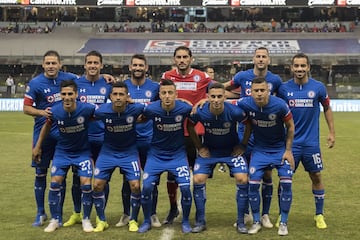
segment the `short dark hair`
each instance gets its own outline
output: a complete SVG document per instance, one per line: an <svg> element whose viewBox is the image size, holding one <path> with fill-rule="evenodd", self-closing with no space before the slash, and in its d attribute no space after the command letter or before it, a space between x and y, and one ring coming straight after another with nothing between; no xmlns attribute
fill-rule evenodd
<svg viewBox="0 0 360 240"><path fill-rule="evenodd" d="M58 60L60 63L61 59L60 55L57 51L53 50L50 50L46 52L43 57L43 60L45 60L45 57L50 56L55 56Z"/></svg>
<svg viewBox="0 0 360 240"><path fill-rule="evenodd" d="M60 83L60 87L61 89L67 87L72 87L75 92L77 92L77 85L74 80L65 80Z"/></svg>
<svg viewBox="0 0 360 240"><path fill-rule="evenodd" d="M101 64L103 60L102 54L99 52L95 50L91 50L93 51L88 52L85 57L85 63L88 56L94 56L99 57L100 61Z"/></svg>
<svg viewBox="0 0 360 240"><path fill-rule="evenodd" d="M123 88L127 91L125 92L128 93L128 87L124 82L120 81L116 82L112 84L111 92L112 92L114 88Z"/></svg>
<svg viewBox="0 0 360 240"><path fill-rule="evenodd" d="M132 60L135 59L139 59L144 61L146 66L147 64L147 60L144 54L135 54L131 57L131 61L130 61L132 64Z"/></svg>
<svg viewBox="0 0 360 240"><path fill-rule="evenodd" d="M175 83L171 80L167 79L164 79L160 81L160 86L174 86L176 89L176 87Z"/></svg>
<svg viewBox="0 0 360 240"><path fill-rule="evenodd" d="M256 51L260 50L264 50L267 51L268 55L269 53L269 52L268 48L264 47L259 47L255 49L255 54L256 52Z"/></svg>
<svg viewBox="0 0 360 240"><path fill-rule="evenodd" d="M292 57L292 59L291 63L293 64L294 63L294 59L299 58L305 58L307 62L308 66L310 63L309 62L309 58L306 54L302 53L299 53L295 55Z"/></svg>
<svg viewBox="0 0 360 240"><path fill-rule="evenodd" d="M192 51L190 50L191 49L185 46L180 46L178 47L174 50L174 52L173 56L175 57L175 56L177 52L177 51L182 50L183 50L187 51L190 57L192 57Z"/></svg>
<svg viewBox="0 0 360 240"><path fill-rule="evenodd" d="M225 90L225 88L223 84L218 82L215 82L211 84L210 85L208 88L208 90L213 89L221 89Z"/></svg>
<svg viewBox="0 0 360 240"><path fill-rule="evenodd" d="M252 84L256 84L265 83L263 82L267 83L266 79L263 77L257 77L252 80Z"/></svg>

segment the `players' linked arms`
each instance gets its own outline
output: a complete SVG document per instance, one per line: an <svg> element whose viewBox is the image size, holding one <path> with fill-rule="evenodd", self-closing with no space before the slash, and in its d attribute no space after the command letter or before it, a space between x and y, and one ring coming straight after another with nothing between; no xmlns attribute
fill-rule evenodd
<svg viewBox="0 0 360 240"><path fill-rule="evenodd" d="M102 74L102 75L107 83L112 83L116 82L116 81L115 77L109 74Z"/></svg>
<svg viewBox="0 0 360 240"><path fill-rule="evenodd" d="M197 102L193 108L194 109L195 107L195 112L193 113L196 113L196 109L199 107L201 110L205 103L207 103L209 101L208 98L204 98L206 99L202 99L198 102Z"/></svg>

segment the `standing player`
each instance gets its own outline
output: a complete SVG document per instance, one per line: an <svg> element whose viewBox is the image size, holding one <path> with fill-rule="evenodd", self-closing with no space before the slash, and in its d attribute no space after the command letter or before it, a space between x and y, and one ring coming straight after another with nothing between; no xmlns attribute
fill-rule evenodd
<svg viewBox="0 0 360 240"><path fill-rule="evenodd" d="M248 170L246 161L241 155L245 150L240 143L237 133L237 124L245 119L245 113L239 108L229 103L225 102L225 90L223 85L219 83L213 83L209 88L208 97L209 101L190 118L194 123L201 122L205 127L204 143L199 150L199 156L195 162L193 179L194 185L193 193L196 209L196 224L192 231L194 233L203 232L206 228L205 213L206 191L206 181L208 176L212 174L213 166L218 163L222 163L228 165L231 174L235 177L237 190L236 195L237 208L238 212L237 217L237 228L240 233L247 233L247 229L244 223L244 214L245 210L248 206ZM198 141L197 145L201 144L200 139L194 139L194 142Z"/></svg>
<svg viewBox="0 0 360 240"><path fill-rule="evenodd" d="M245 71L241 71L236 74L233 79L225 83L224 85L227 90L232 90L236 88L240 87L240 98L244 97L251 96L251 88L252 80L257 77L262 77L266 79L271 94L276 94L278 90L282 83L281 79L278 75L274 74L267 69L270 63L270 58L268 49L264 47L260 47L255 50L253 58L254 68ZM262 216L261 221L262 225L266 228L272 228L273 226L270 220L269 215L270 208L273 190L272 175L271 171L266 171L263 178L262 187ZM250 155L252 147L252 141L251 138L247 148L246 154L245 154L248 161L250 161ZM243 136L244 128L243 124L239 124L238 133L241 142ZM250 216L246 216L247 219L250 219Z"/></svg>
<svg viewBox="0 0 360 240"><path fill-rule="evenodd" d="M321 176L323 165L320 148L319 135L320 104L323 106L324 114L329 131L327 142L329 148L333 147L335 143L335 131L333 115L330 105L330 100L324 84L309 77L310 68L309 59L307 55L301 53L294 56L292 59L291 69L294 74L293 78L281 86L279 92L279 97L283 98L288 104L293 115L295 126L295 134L293 147L293 151L295 162L295 171L301 161L312 182L312 190L315 201L315 214L314 218L317 228L322 229L328 228L324 219L323 212L325 191Z"/></svg>
<svg viewBox="0 0 360 240"><path fill-rule="evenodd" d="M161 78L170 80L174 82L176 86L178 97L189 101L194 105L200 100L206 98L207 88L212 81L206 73L191 67L192 62L194 61L191 50L185 46L180 46L175 49L173 59L176 66L177 67L164 73ZM168 183L168 191L171 208L167 217L164 222L164 224L171 224L178 215L179 213L177 206L177 185L175 182L173 177L169 176ZM190 167L193 167L197 153L194 144L190 138L188 133L185 127L185 142L188 160ZM197 134L200 136L204 135L204 128L199 122L195 127Z"/></svg>
<svg viewBox="0 0 360 240"><path fill-rule="evenodd" d="M23 109L24 113L33 117L34 117L33 146L37 142L41 129L47 118L52 116L51 108L53 104L61 100L59 92L60 92L60 83L64 80L77 79L77 76L71 73L67 73L60 71L62 65L58 52L51 50L45 53L43 57L43 61L42 65L44 72L32 79L26 89L26 92L24 98L24 105ZM42 153L40 162L33 161L31 166L35 168L35 177L34 190L37 207L37 214L34 222L31 226L41 226L47 218L45 211L44 204L46 185L47 170L53 157L58 135L58 130L54 124L49 135L47 137L42 145ZM63 192L62 197L65 193L65 186L61 186Z"/></svg>
<svg viewBox="0 0 360 240"><path fill-rule="evenodd" d="M181 202L183 214L182 223L182 232L187 233L192 231L189 221L189 216L191 207L192 199L190 188L190 172L188 163L186 157L186 150L184 144L184 124L185 120L189 115L192 109L192 106L180 100L176 100L177 95L175 83L170 80L161 80L159 95L161 100L148 105L144 111L144 116L149 120L153 120L153 136L150 149L144 171L143 180L143 187L141 195L141 202L143 207L144 217L144 221L137 232L144 233L151 229L151 223L152 201L151 195L154 186L159 179L162 172L167 171L171 173L175 178L180 187L182 197ZM192 135L195 131L190 123L186 124Z"/></svg>
<svg viewBox="0 0 360 240"><path fill-rule="evenodd" d="M159 99L159 84L146 77L146 73L148 70L148 64L145 56L141 54L136 54L132 56L129 66L131 77L123 82L128 86L128 89L131 99L135 102L146 104ZM152 120L144 122L141 122L136 125L136 133L137 139L136 143L139 154L142 169L144 169L149 149L152 136ZM120 227L127 225L130 219L130 187L128 181L124 179L122 191L122 196L124 212L116 226ZM161 224L156 214L157 201L158 197L158 189L156 184L152 193L153 203L153 207L151 217L151 223L152 227L161 227Z"/></svg>
<svg viewBox="0 0 360 240"><path fill-rule="evenodd" d="M116 167L121 168L124 175L129 182L131 191L131 198L130 202L132 209L129 224L129 231L134 232L138 231L138 226L137 219L140 207L140 179L141 171L138 156L138 151L136 145L136 122L138 117L143 111L144 105L138 103L132 104L128 104L129 98L127 85L122 82L116 82L113 85L110 97L112 103L103 104L95 113L95 118L101 120L105 126L105 134L102 148L95 166L93 201L100 220L93 232L101 232L108 227L105 216L105 205L106 201L104 191L103 191L106 184L110 179L113 172Z"/></svg>
<svg viewBox="0 0 360 240"><path fill-rule="evenodd" d="M81 103L76 100L78 96L76 83L72 80L64 80L61 84L61 96L62 102L53 106L52 111L52 116L46 121L41 130L39 137L33 150L33 157L34 161L41 162L41 146L53 125L54 122L59 130L58 142L56 146L51 169L51 182L49 192L49 206L52 218L49 224L44 230L46 232L53 232L62 225L62 220L61 187L68 170L72 166L76 168L80 177L80 181L82 193L81 198L83 209L83 217L82 221L83 231L88 232L92 232L93 228L90 221L90 216L92 205L92 189L91 182L93 171L92 162L90 158L90 149L88 141L88 125L90 120L93 116L96 107L93 104Z"/></svg>
<svg viewBox="0 0 360 240"><path fill-rule="evenodd" d="M260 215L260 198L259 189L262 178L266 169L276 168L280 179L280 186L281 190L279 199L279 203L281 215L281 220L278 234L282 236L288 235L287 222L292 199L292 178L294 166L294 161L291 149L294 135L294 124L290 110L286 103L280 98L270 95L268 85L265 78L256 78L252 80L251 93L251 97L241 98L238 102L238 106L245 111L249 120L247 126L253 131L254 142L251 160L249 164L249 200L254 220L252 227L248 231L249 234L255 234L261 230ZM250 131L246 131L244 138L245 144L250 136Z"/></svg>
<svg viewBox="0 0 360 240"><path fill-rule="evenodd" d="M85 68L85 74L77 80L79 101L84 102L91 103L97 106L106 103L110 92L111 86L100 73L103 68L102 55L97 51L89 51L85 57L84 70ZM102 145L104 137L104 124L100 121L90 121L88 130L89 136L89 140L91 152L91 157L93 161L96 161ZM73 174L73 180L72 193L74 205L74 211L68 221L63 224L64 227L71 226L82 221L81 210L81 198L80 179L76 171ZM108 184L106 184L105 190L106 200L109 192Z"/></svg>

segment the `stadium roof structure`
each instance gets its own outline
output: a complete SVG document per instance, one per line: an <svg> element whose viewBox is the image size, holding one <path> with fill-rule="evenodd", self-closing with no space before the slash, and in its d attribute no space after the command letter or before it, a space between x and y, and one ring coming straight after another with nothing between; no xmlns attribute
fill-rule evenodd
<svg viewBox="0 0 360 240"><path fill-rule="evenodd" d="M289 64L291 57L297 53L302 52L310 56L312 64L326 65L347 64L360 64L360 31L336 33L292 33L272 32L266 33L262 32L256 33L118 33L96 33L89 31L83 31L78 28L66 27L61 27L49 34L37 34L17 33L1 34L0 43L0 64L41 64L43 54L50 49L57 50L62 57L64 64L82 65L86 53L91 50L98 50L104 55L104 63L115 65L125 65L129 64L131 56L136 53L142 53L146 55L150 65L171 65L174 48L184 44L192 49L195 60L195 64L202 65L210 64L215 65L226 65L237 61L241 63L249 63L256 48L263 46L269 48L273 65Z"/></svg>

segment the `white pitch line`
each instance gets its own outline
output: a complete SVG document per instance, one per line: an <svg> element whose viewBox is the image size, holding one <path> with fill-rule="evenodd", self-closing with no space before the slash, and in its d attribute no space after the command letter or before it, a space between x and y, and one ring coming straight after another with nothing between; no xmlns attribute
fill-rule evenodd
<svg viewBox="0 0 360 240"><path fill-rule="evenodd" d="M173 238L174 234L174 229L172 228L166 227L162 232L162 234L160 238L160 240L171 240Z"/></svg>

